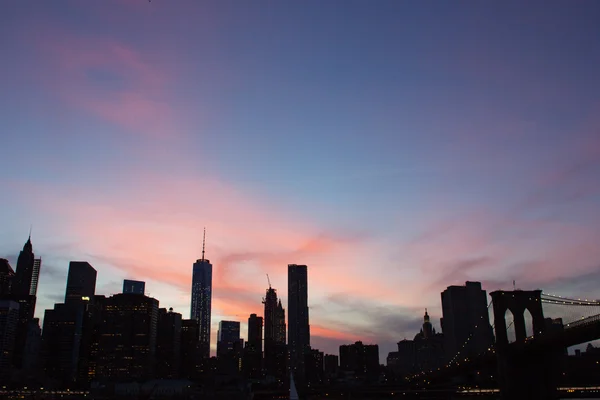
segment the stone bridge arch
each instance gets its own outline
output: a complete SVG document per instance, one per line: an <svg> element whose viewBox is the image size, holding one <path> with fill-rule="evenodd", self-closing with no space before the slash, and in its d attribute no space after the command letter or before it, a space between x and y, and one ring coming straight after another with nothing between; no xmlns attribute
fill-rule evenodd
<svg viewBox="0 0 600 400"><path fill-rule="evenodd" d="M506 310L510 310L514 318L514 325L515 329L516 343L524 343L527 336L525 324L525 310L528 310L532 317L534 338L544 333L545 325L541 299L542 290L524 291L500 291L490 292L493 304L494 319L496 339L496 346L508 346L507 326L505 318Z"/></svg>

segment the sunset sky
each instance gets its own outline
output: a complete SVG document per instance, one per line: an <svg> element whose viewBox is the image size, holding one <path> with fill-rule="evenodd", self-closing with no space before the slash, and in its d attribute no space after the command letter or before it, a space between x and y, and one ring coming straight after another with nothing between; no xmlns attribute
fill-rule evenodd
<svg viewBox="0 0 600 400"><path fill-rule="evenodd" d="M287 263L308 264L312 347L336 354L338 345L359 340L380 345L382 355L394 349L396 341L416 335L426 307L439 330L440 292L448 285L479 279L488 291L516 286L570 296L600 298L600 3L593 1L561 1L446 2L321 0L293 1L102 0L4 1L0 13L0 227L0 256L10 259L12 267L33 223L33 251L43 259L36 316L63 300L69 260L88 260L98 271L97 294L120 293L123 278L145 280L148 294L189 318L192 263L201 256L202 230L207 229L207 256L213 264L213 348L219 319L241 320L245 326L249 313L261 314L268 274L287 308Z"/></svg>

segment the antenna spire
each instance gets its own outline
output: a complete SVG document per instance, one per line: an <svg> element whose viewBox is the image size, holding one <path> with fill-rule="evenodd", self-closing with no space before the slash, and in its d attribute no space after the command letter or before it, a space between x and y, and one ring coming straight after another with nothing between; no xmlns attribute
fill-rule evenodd
<svg viewBox="0 0 600 400"><path fill-rule="evenodd" d="M206 228L204 227L203 239L202 254L202 261L205 261L205 242L206 232Z"/></svg>
<svg viewBox="0 0 600 400"><path fill-rule="evenodd" d="M29 241L31 238L32 228L32 224L30 224L29 237Z"/></svg>

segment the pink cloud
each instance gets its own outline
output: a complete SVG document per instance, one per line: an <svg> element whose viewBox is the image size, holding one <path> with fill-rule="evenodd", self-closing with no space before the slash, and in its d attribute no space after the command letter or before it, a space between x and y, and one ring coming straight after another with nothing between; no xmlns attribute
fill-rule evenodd
<svg viewBox="0 0 600 400"><path fill-rule="evenodd" d="M38 54L45 64L44 83L70 107L83 111L129 132L156 138L166 138L176 136L179 132L180 121L173 109L168 86L171 74L142 52L127 44L108 37L94 37L74 36L54 30L55 33L35 42Z"/></svg>

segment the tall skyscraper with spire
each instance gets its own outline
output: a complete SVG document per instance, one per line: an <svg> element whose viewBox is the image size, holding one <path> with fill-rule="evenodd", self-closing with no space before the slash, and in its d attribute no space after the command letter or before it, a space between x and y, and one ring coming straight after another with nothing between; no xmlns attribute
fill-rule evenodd
<svg viewBox="0 0 600 400"><path fill-rule="evenodd" d="M285 311L280 300L278 299L276 290L269 286L266 292L266 296L263 300L264 308L264 362L267 375L275 378L282 384L287 377L287 371L286 367L287 363L286 330L285 315Z"/></svg>
<svg viewBox="0 0 600 400"><path fill-rule="evenodd" d="M14 365L19 368L23 367L24 357L30 323L33 319L35 312L37 287L41 263L41 259L36 260L33 251L30 232L28 239L18 257L16 269L13 281L11 287L11 293L10 298L19 303L19 316L17 330L17 334L13 357Z"/></svg>
<svg viewBox="0 0 600 400"><path fill-rule="evenodd" d="M212 265L209 260L205 259L205 236L206 231L204 229L202 253L202 258L197 260L193 265L192 289L191 298L191 319L198 321L199 327L199 338L200 354L202 358L210 358L211 316L212 290Z"/></svg>
<svg viewBox="0 0 600 400"><path fill-rule="evenodd" d="M290 264L288 267L288 344L290 356L290 370L293 374L297 383L302 384L305 382L305 356L309 352L310 348L309 312L308 307L307 266L303 265Z"/></svg>
<svg viewBox="0 0 600 400"><path fill-rule="evenodd" d="M30 235L18 257L16 268L14 281L12 287L12 291L13 295L26 296L31 294L35 260L31 241L31 237Z"/></svg>

